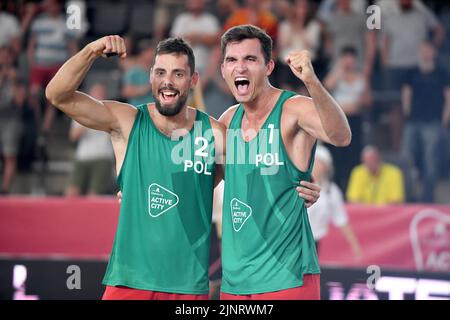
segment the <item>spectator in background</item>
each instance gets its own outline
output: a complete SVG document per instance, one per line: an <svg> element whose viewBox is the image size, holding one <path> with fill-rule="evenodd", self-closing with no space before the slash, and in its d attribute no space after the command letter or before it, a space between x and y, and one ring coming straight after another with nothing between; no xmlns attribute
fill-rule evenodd
<svg viewBox="0 0 450 320"><path fill-rule="evenodd" d="M146 103L150 103L154 101L151 91L150 77L150 72L149 67L153 59L155 43L153 41L144 39L139 42L138 47L139 52L137 56L134 60L134 64L128 68L124 75L122 94L127 100L127 102L135 106Z"/></svg>
<svg viewBox="0 0 450 320"><path fill-rule="evenodd" d="M72 55L76 52L76 42L73 34L67 28L65 15L62 10L63 6L61 0L45 0L43 4L43 13L37 16L32 23L28 51L28 60L31 68L30 73L30 104L35 110L39 122L41 126L41 130L44 135L48 133L51 127L55 114L56 109L47 104L46 105L43 119L41 119L41 105L43 90L64 62Z"/></svg>
<svg viewBox="0 0 450 320"><path fill-rule="evenodd" d="M13 49L14 58L19 54L21 46L21 31L19 22L17 18L13 15L4 11L3 10L3 3L0 3L0 47L9 46Z"/></svg>
<svg viewBox="0 0 450 320"><path fill-rule="evenodd" d="M298 78L293 75L285 61L289 53L293 51L309 50L315 70L317 70L315 63L318 49L320 45L321 27L318 21L314 19L308 0L296 0L287 12L287 19L280 23L279 28L277 49L279 54L278 61L279 67L285 70L281 72L283 75L280 85L285 89L297 92L299 84Z"/></svg>
<svg viewBox="0 0 450 320"><path fill-rule="evenodd" d="M314 181L320 185L321 189L321 195L317 202L308 209L308 213L312 231L316 245L316 249L319 253L320 241L328 232L330 221L341 230L352 249L356 260L361 260L362 252L358 240L353 231L349 222L345 206L342 192L338 186L332 182L333 168L333 162L331 154L323 145L318 145L316 150L314 166L312 174Z"/></svg>
<svg viewBox="0 0 450 320"><path fill-rule="evenodd" d="M211 50L217 43L219 37L220 27L218 19L210 13L205 12L205 0L188 0L186 3L187 12L182 13L175 18L170 35L173 37L181 37L189 43L193 50L196 61L196 67L201 77L206 70Z"/></svg>
<svg viewBox="0 0 450 320"><path fill-rule="evenodd" d="M321 0L317 16L319 20L325 24L329 24L330 20L333 15L338 9L338 0ZM360 14L364 14L368 5L368 0L350 0L350 6L353 13ZM389 0L387 1L393 1Z"/></svg>
<svg viewBox="0 0 450 320"><path fill-rule="evenodd" d="M443 145L444 129L448 127L450 120L450 79L444 69L436 64L436 49L433 43L426 41L420 46L419 61L419 66L413 69L406 79L403 87L402 100L403 109L406 120L403 137L402 152L406 159L411 160L419 172L424 182L422 195L420 199L424 202L433 202L435 185L439 176L440 161L443 157L442 150ZM419 165L419 157L422 157L422 166Z"/></svg>
<svg viewBox="0 0 450 320"><path fill-rule="evenodd" d="M218 119L222 115L226 108L226 106L232 105L235 101L229 89L222 76L220 67L222 56L220 45L218 45L212 50L209 62L208 67L202 77L200 77L200 85L204 94L205 106L206 104L208 114Z"/></svg>
<svg viewBox="0 0 450 320"><path fill-rule="evenodd" d="M259 27L266 31L270 37L271 37L275 45L278 37L278 21L275 15L272 14L271 11L267 10L265 0L244 0L244 5L232 13L230 17L226 21L223 30L227 30L234 26L246 24L251 24Z"/></svg>
<svg viewBox="0 0 450 320"><path fill-rule="evenodd" d="M16 75L16 71L13 64L14 54L14 50L12 47L4 46L0 48L0 147L0 151L3 158L3 177L0 192L0 194L8 194L16 171L17 161L17 156L21 131L21 108L24 103L26 90L24 85L17 82Z"/></svg>
<svg viewBox="0 0 450 320"><path fill-rule="evenodd" d="M326 49L331 58L333 66L338 60L343 48L348 47L353 47L357 53L357 66L363 73L368 80L370 78L375 57L376 43L375 33L367 28L366 23L366 17L364 12L356 12L352 11L350 0L337 0L337 11L331 14L325 26L326 41L325 44Z"/></svg>
<svg viewBox="0 0 450 320"><path fill-rule="evenodd" d="M376 0L374 4L380 7L382 16L387 16L391 14L397 15L401 13L402 10L401 5L401 1L395 0ZM433 12L424 4L422 0L412 0L412 5L414 9L421 13L425 16L432 21L438 22L437 18Z"/></svg>
<svg viewBox="0 0 450 320"><path fill-rule="evenodd" d="M363 204L381 205L394 204L399 204L404 202L404 184L403 175L400 169L396 166L389 164L383 163L379 150L375 147L369 145L364 148L361 156L363 164L357 166L352 170L346 195L349 202Z"/></svg>
<svg viewBox="0 0 450 320"><path fill-rule="evenodd" d="M73 169L69 178L69 182L65 192L65 196L70 197L76 197L83 194L92 195L104 194L112 191L113 181L112 182L113 172L114 155L109 134L99 131L87 128L73 121L68 138L73 142L78 142ZM100 101L106 99L106 87L102 84L96 84L90 89L89 94Z"/></svg>
<svg viewBox="0 0 450 320"><path fill-rule="evenodd" d="M214 15L219 21L220 26L223 26L226 22L226 21L233 13L239 9L239 5L237 0L216 0L218 1L214 1L214 6L213 6L211 11Z"/></svg>
<svg viewBox="0 0 450 320"><path fill-rule="evenodd" d="M183 12L185 0L156 0L155 3L154 23L155 33L154 31L155 42L159 42L161 40L166 37L173 22L175 17L179 14Z"/></svg>
<svg viewBox="0 0 450 320"><path fill-rule="evenodd" d="M340 59L333 69L325 79L324 84L342 108L347 117L352 133L352 140L350 146L343 148L338 148L330 146L335 161L336 171L335 180L342 190L346 190L348 178L353 167L358 164L363 142L362 122L364 108L371 105L371 88L363 74L357 69L357 53L355 49L351 47L344 47L340 55Z"/></svg>
<svg viewBox="0 0 450 320"><path fill-rule="evenodd" d="M126 73L129 69L133 67L137 64L136 60L137 58L136 54L138 50L137 48L136 37L133 33L129 33L123 36L124 42L127 52L127 58L125 59L119 59L118 63L120 68L123 73Z"/></svg>
<svg viewBox="0 0 450 320"><path fill-rule="evenodd" d="M430 31L433 32L433 40L436 46L440 46L445 36L445 31L438 21L431 15L413 5L413 0L397 0L400 6L400 12L387 14L383 22L382 33L382 47L381 58L385 71L385 89L393 94L390 110L392 146L394 150L399 150L401 142L401 135L403 128L403 118L400 100L400 93L403 84L412 70L417 67L419 60L418 56L421 43L426 39Z"/></svg>

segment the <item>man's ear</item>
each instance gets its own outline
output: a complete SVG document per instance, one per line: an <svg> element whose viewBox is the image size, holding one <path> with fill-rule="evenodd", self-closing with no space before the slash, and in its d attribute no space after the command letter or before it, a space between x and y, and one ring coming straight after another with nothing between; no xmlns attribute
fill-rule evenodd
<svg viewBox="0 0 450 320"><path fill-rule="evenodd" d="M191 79L191 88L194 88L197 84L199 80L199 73L196 71L192 74Z"/></svg>
<svg viewBox="0 0 450 320"><path fill-rule="evenodd" d="M272 58L267 64L267 69L266 76L270 76L273 71L275 67L275 63Z"/></svg>

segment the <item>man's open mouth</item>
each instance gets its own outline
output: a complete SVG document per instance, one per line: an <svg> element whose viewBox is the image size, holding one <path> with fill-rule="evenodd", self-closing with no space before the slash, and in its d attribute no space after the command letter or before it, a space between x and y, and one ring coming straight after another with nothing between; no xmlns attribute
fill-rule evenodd
<svg viewBox="0 0 450 320"><path fill-rule="evenodd" d="M236 87L239 95L246 95L249 93L249 89L250 81L245 77L236 77L234 81Z"/></svg>
<svg viewBox="0 0 450 320"><path fill-rule="evenodd" d="M180 93L176 90L160 90L159 92L162 99L160 99L166 103L169 103L173 102L178 95Z"/></svg>

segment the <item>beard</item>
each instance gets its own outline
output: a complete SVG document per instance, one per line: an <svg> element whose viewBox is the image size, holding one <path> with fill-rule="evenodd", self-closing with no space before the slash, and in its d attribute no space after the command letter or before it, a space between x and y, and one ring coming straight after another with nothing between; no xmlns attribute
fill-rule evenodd
<svg viewBox="0 0 450 320"><path fill-rule="evenodd" d="M188 97L188 93L183 94L182 96L179 92L178 95L178 99L175 103L174 105L168 106L163 106L160 99L158 94L154 94L155 106L159 113L164 116L171 117L177 115L183 108L186 104Z"/></svg>

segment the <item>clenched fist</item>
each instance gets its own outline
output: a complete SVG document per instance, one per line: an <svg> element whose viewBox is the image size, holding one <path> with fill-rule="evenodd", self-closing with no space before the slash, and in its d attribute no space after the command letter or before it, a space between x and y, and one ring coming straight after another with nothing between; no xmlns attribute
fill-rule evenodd
<svg viewBox="0 0 450 320"><path fill-rule="evenodd" d="M117 35L110 36L106 36L92 42L87 45L97 56L101 56L106 57L113 55L117 55L121 58L126 58L127 54L126 51L126 47L123 38Z"/></svg>
<svg viewBox="0 0 450 320"><path fill-rule="evenodd" d="M286 59L286 62L289 66L294 74L301 80L306 84L310 83L317 79L311 61L311 57L309 51L305 50L300 51L294 51L289 54Z"/></svg>

